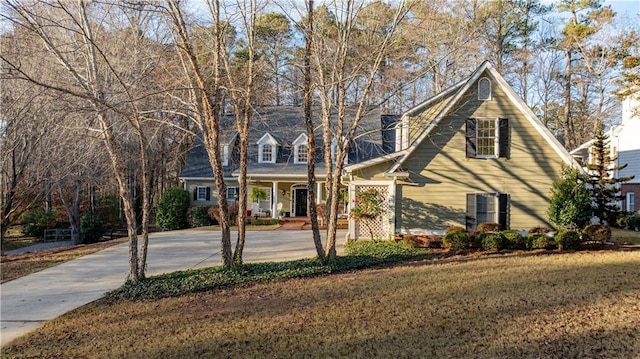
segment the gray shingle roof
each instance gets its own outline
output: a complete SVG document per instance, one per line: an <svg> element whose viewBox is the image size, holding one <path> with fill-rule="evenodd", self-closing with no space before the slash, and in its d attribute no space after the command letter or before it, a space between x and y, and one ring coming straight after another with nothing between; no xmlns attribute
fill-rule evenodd
<svg viewBox="0 0 640 359"><path fill-rule="evenodd" d="M280 173L306 175L306 164L294 164L293 157L294 149L293 143L302 133L306 133L303 108L295 106L273 106L257 108L253 115L249 133L248 166L248 173L253 175ZM389 128L389 123L393 123L397 116L381 116L378 108L368 111L360 122L356 135L356 139L349 155L349 163L357 163L384 154L382 127ZM213 174L208 157L201 139L194 140L194 147L190 152L180 177L212 178ZM267 133L271 134L278 142L277 156L275 164L258 163L258 148L257 141ZM233 145L236 136L235 119L234 115L227 115L222 119L221 132L221 143ZM317 167L322 166L324 155L322 148L322 129L319 117L321 109L317 108L313 111L315 119L316 161ZM237 167L237 161L230 154L230 164L225 170L225 176L231 176ZM348 108L345 122L348 128L355 113L355 108ZM384 149L388 152L389 144L393 139L388 138ZM318 173L323 173L325 169L317 168ZM392 130L387 134L393 134Z"/></svg>

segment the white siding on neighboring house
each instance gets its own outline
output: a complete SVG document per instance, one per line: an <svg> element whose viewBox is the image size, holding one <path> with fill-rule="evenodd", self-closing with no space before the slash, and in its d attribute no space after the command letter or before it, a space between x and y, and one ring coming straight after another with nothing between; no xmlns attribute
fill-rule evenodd
<svg viewBox="0 0 640 359"><path fill-rule="evenodd" d="M618 159L618 164L621 165L627 164L627 167L619 172L619 177L634 176L636 177L628 183L640 183L640 115L637 114L640 112L640 101L633 96L629 96L622 101L622 122L619 128L617 128L611 140L611 146L617 147Z"/></svg>
<svg viewBox="0 0 640 359"><path fill-rule="evenodd" d="M619 177L635 176L635 178L630 181L625 183L640 183L640 149L635 150L627 151L622 151L618 153L618 163L621 165L627 164L627 167L619 171Z"/></svg>

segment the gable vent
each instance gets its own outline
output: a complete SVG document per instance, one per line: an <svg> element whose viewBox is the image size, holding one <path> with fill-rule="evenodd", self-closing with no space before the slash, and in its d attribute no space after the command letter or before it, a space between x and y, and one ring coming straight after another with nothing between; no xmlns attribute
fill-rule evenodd
<svg viewBox="0 0 640 359"><path fill-rule="evenodd" d="M492 93L491 92L491 83L489 79L485 77L482 78L478 80L478 100L483 101L491 100Z"/></svg>

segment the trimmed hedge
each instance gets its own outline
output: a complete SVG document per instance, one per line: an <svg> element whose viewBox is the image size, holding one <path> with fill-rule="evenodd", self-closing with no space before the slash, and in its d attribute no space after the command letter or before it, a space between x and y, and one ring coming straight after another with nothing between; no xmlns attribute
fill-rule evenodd
<svg viewBox="0 0 640 359"><path fill-rule="evenodd" d="M578 249L582 241L579 233L573 230L560 230L556 235L554 239L557 245L560 250L569 249Z"/></svg>
<svg viewBox="0 0 640 359"><path fill-rule="evenodd" d="M477 243L479 243L482 250L490 250L495 251L500 250L506 248L507 238L500 232L486 232L477 234Z"/></svg>
<svg viewBox="0 0 640 359"><path fill-rule="evenodd" d="M506 248L515 249L526 249L526 243L525 239L518 231L512 230L506 230L501 232L506 240Z"/></svg>
<svg viewBox="0 0 640 359"><path fill-rule="evenodd" d="M170 188L164 192L158 204L156 219L158 226L164 231L180 229L187 227L187 213L191 200L190 194L186 191L180 188Z"/></svg>
<svg viewBox="0 0 640 359"><path fill-rule="evenodd" d="M444 248L451 250L455 250L468 249L472 242L472 238L468 233L464 232L450 232L446 233L442 240L442 244Z"/></svg>
<svg viewBox="0 0 640 359"><path fill-rule="evenodd" d="M209 215L210 206L198 206L194 207L190 207L187 212L187 216L189 225L192 228L214 225L218 223Z"/></svg>
<svg viewBox="0 0 640 359"><path fill-rule="evenodd" d="M526 238L526 243L527 249L546 249L552 247L549 238L545 234L539 233L529 233Z"/></svg>

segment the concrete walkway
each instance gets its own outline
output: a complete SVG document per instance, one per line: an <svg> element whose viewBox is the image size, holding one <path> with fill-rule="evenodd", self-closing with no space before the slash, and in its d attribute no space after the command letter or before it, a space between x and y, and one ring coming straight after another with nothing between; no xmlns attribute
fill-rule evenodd
<svg viewBox="0 0 640 359"><path fill-rule="evenodd" d="M123 284L128 270L128 243L124 243L0 285L0 345L4 345L13 339L37 328L45 321L53 319L65 313L102 297L104 293L117 288ZM192 229L189 230L155 233L150 236L147 269L148 276L179 270L213 266L221 264L220 249L220 232ZM310 230L303 231L248 231L243 259L248 262L282 261L312 257L316 256ZM338 254L342 254L346 230L338 230ZM232 232L232 240L237 235Z"/></svg>

